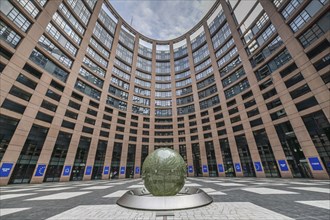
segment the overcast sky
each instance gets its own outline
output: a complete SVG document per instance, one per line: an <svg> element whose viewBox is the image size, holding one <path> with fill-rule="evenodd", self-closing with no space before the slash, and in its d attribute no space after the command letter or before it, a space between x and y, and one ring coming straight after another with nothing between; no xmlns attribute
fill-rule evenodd
<svg viewBox="0 0 330 220"><path fill-rule="evenodd" d="M130 24L132 23L133 28L148 37L159 40L169 40L180 36L189 30L203 18L215 2L215 0L110 0L110 2L125 21Z"/></svg>

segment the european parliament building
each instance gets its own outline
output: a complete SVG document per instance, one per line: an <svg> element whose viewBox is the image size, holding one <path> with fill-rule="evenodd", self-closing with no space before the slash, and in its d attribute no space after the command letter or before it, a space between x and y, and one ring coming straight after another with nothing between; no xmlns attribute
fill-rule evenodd
<svg viewBox="0 0 330 220"><path fill-rule="evenodd" d="M0 184L31 183L120 178L137 178L141 176L142 165L147 155L156 149L164 147L176 150L186 160L188 176L307 178L328 179L330 174L330 103L329 0L262 0L258 1L226 0L217 1L199 23L180 37L162 41L149 38L138 32L122 19L108 0L0 0L0 54L1 106L0 125Z"/></svg>

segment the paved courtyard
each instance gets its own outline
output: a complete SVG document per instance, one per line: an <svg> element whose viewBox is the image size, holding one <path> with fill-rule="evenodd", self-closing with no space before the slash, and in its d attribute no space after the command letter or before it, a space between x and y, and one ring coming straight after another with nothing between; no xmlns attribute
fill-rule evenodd
<svg viewBox="0 0 330 220"><path fill-rule="evenodd" d="M201 188L213 197L214 202L207 206L187 210L159 212L149 211L138 211L124 208L116 205L116 200L128 190L137 187L143 187L142 179L73 182L20 185L11 185L0 188L0 219L22 219L26 220L49 219L54 220L61 219L66 220L75 219L79 220L113 219L155 219L159 220L168 219L262 219L330 219L330 181L324 180L289 179L267 179L245 178L188 178L185 186L192 186Z"/></svg>

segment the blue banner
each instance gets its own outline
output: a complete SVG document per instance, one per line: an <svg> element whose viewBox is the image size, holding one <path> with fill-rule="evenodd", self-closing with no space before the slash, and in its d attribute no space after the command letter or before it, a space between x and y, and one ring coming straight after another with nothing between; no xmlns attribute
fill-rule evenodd
<svg viewBox="0 0 330 220"><path fill-rule="evenodd" d="M122 166L120 169L120 174L125 174L125 166Z"/></svg>
<svg viewBox="0 0 330 220"><path fill-rule="evenodd" d="M8 177L10 173L12 168L13 168L13 163L3 163L0 169L0 177Z"/></svg>
<svg viewBox="0 0 330 220"><path fill-rule="evenodd" d="M288 171L289 170L287 164L285 160L278 160L278 163L281 171Z"/></svg>
<svg viewBox="0 0 330 220"><path fill-rule="evenodd" d="M262 172L263 171L261 162L254 162L254 165L257 172Z"/></svg>
<svg viewBox="0 0 330 220"><path fill-rule="evenodd" d="M193 166L188 166L188 173L193 173Z"/></svg>
<svg viewBox="0 0 330 220"><path fill-rule="evenodd" d="M44 174L46 169L46 165L44 164L39 164L37 167L36 171L35 176L42 177Z"/></svg>
<svg viewBox="0 0 330 220"><path fill-rule="evenodd" d="M309 159L309 163L310 163L313 170L323 170L322 166L318 158L319 157L309 157L311 158L307 158Z"/></svg>
<svg viewBox="0 0 330 220"><path fill-rule="evenodd" d="M108 175L110 170L110 167L109 166L105 166L104 169L103 173L105 174L103 175Z"/></svg>
<svg viewBox="0 0 330 220"><path fill-rule="evenodd" d="M203 172L206 173L208 172L208 166L207 165L203 165Z"/></svg>
<svg viewBox="0 0 330 220"><path fill-rule="evenodd" d="M242 172L241 169L240 163L235 163L235 171L238 172Z"/></svg>
<svg viewBox="0 0 330 220"><path fill-rule="evenodd" d="M63 176L69 176L70 175L71 167L72 166L69 165L65 166L63 172Z"/></svg>
<svg viewBox="0 0 330 220"><path fill-rule="evenodd" d="M86 169L85 175L91 175L92 170L92 166L87 166Z"/></svg>
<svg viewBox="0 0 330 220"><path fill-rule="evenodd" d="M135 174L140 174L140 168L141 167L137 166L135 168Z"/></svg>
<svg viewBox="0 0 330 220"><path fill-rule="evenodd" d="M218 164L218 172L224 172L223 164Z"/></svg>

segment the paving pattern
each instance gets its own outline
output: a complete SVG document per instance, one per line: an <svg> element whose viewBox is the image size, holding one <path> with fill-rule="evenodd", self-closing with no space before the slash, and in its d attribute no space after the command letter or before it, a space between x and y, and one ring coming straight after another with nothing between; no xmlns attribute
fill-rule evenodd
<svg viewBox="0 0 330 220"><path fill-rule="evenodd" d="M207 219L250 219L254 220L265 219L297 219L301 220L314 219L330 219L330 181L323 180L250 178L188 178L185 186L198 187L213 197L214 202L207 206L193 209L173 211L146 211L127 209L116 205L117 199L130 189L143 187L142 179L108 180L76 182L11 185L0 188L0 219L27 220L47 219L54 220L61 219L69 220L74 219L79 220L118 219L154 219L159 220L168 219Z"/></svg>

